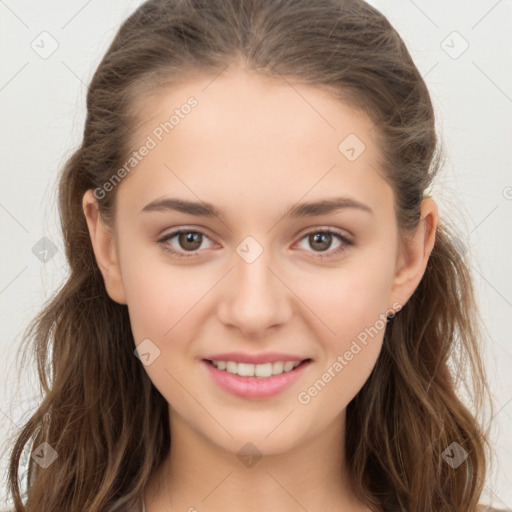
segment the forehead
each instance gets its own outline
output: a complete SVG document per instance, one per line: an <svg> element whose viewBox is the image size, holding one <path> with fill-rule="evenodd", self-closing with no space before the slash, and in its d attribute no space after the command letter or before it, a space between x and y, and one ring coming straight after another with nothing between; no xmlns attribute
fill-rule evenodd
<svg viewBox="0 0 512 512"><path fill-rule="evenodd" d="M346 193L358 195L361 201L373 202L379 194L389 195L390 191L379 170L380 153L375 141L374 124L365 114L335 98L324 89L292 82L287 79L274 79L240 69L231 69L216 76L198 76L162 89L142 100L137 107L140 123L132 145L135 151L145 145L152 146L138 162L122 187L134 208L141 209L148 201L167 194L185 196L194 200L208 195L208 200L238 198L248 207L254 200L293 203L306 195L308 199Z"/></svg>

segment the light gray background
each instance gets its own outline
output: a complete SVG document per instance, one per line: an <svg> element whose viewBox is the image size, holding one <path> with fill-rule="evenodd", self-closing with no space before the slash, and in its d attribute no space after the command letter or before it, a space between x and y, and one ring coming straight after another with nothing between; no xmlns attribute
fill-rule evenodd
<svg viewBox="0 0 512 512"><path fill-rule="evenodd" d="M136 1L0 0L0 102L1 116L0 139L1 161L0 218L2 244L0 282L1 330L0 429L1 439L13 434L29 417L37 401L38 388L35 369L27 369L18 381L14 358L23 328L65 277L67 265L63 252L56 206L56 178L66 159L79 143L85 118L85 97L88 83L120 24L142 1ZM511 243L512 207L511 137L512 125L512 49L511 40L512 2L508 0L454 1L428 0L371 0L372 4L385 14L403 37L428 85L435 105L440 135L444 140L447 153L446 166L433 187L433 195L439 206L441 216L452 220L460 229L460 246L470 258L483 318L488 331L484 354L496 405L493 427L493 443L496 459L486 485L484 499L501 508L512 508L512 343L509 336L512 331ZM43 263L31 250L45 236L56 246L56 254ZM0 507L5 506L5 472L8 455L2 445L0 463L2 479ZM53 55L41 57L30 45L42 52L51 49L51 37L59 45ZM40 35L44 30L52 36Z"/></svg>

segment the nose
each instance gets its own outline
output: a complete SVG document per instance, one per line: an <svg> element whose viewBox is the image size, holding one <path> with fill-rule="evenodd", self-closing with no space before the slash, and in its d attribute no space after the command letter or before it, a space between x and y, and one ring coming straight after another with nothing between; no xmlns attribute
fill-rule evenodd
<svg viewBox="0 0 512 512"><path fill-rule="evenodd" d="M264 251L256 260L249 263L236 255L235 268L230 272L219 292L222 297L218 309L218 318L227 326L239 329L243 336L249 338L262 338L268 335L268 330L283 325L288 322L292 314L291 298L293 294L288 287L285 279L279 275L279 271L267 256L268 252Z"/></svg>

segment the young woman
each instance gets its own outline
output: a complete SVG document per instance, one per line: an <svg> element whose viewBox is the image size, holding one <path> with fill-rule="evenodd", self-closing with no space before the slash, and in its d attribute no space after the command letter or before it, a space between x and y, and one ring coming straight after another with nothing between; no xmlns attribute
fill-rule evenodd
<svg viewBox="0 0 512 512"><path fill-rule="evenodd" d="M149 0L125 21L95 73L87 94L87 117L82 144L66 164L60 183L60 213L71 273L67 281L29 328L39 359L45 398L18 436L10 459L10 488L17 512L218 511L476 512L484 484L488 436L475 417L488 393L480 356L477 316L470 273L452 241L447 219L440 219L434 199L426 192L441 164L431 100L426 86L401 38L383 15L362 0ZM457 395L457 381L469 368L475 407L471 412ZM24 502L18 484L18 465L26 444L32 449ZM51 358L50 384L45 364Z"/></svg>

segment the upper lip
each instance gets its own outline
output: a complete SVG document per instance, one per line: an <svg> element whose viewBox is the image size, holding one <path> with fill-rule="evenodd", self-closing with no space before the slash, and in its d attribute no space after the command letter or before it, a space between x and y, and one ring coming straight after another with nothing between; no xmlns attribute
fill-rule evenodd
<svg viewBox="0 0 512 512"><path fill-rule="evenodd" d="M302 356L283 353L276 353L274 352L270 353L250 354L238 352L232 352L228 353L222 353L208 356L204 359L216 361L232 361L241 363L258 364L271 363L279 361L287 362L288 361L302 361L311 358L306 358Z"/></svg>

